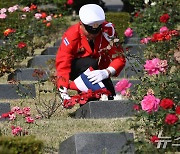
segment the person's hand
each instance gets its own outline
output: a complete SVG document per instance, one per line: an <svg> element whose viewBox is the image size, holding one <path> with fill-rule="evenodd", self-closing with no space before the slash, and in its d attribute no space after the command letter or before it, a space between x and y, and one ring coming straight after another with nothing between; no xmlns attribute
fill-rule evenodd
<svg viewBox="0 0 180 154"><path fill-rule="evenodd" d="M91 83L92 81L92 84L95 84L103 80L108 78L109 77L109 73L108 70L104 69L102 70L96 70L92 71L87 74L87 78L88 78Z"/></svg>
<svg viewBox="0 0 180 154"><path fill-rule="evenodd" d="M60 88L59 89L60 95L63 100L67 99L67 100L71 98L68 94L67 92L67 88L66 87L62 87Z"/></svg>

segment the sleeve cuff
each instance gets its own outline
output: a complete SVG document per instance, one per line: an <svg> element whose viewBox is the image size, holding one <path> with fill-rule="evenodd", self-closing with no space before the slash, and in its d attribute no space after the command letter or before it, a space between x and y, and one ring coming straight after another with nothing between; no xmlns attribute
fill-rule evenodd
<svg viewBox="0 0 180 154"><path fill-rule="evenodd" d="M110 72L110 75L113 76L116 72L116 70L112 67L111 66L107 68L108 72Z"/></svg>
<svg viewBox="0 0 180 154"><path fill-rule="evenodd" d="M59 91L62 93L67 93L67 88L65 87L61 87L63 88L59 88Z"/></svg>

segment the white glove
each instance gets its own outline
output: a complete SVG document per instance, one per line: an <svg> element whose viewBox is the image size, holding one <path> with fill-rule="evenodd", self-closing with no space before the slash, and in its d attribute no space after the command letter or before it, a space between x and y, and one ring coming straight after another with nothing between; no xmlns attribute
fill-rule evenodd
<svg viewBox="0 0 180 154"><path fill-rule="evenodd" d="M63 88L59 88L60 95L63 100L72 98L67 94L67 88L65 87L61 87Z"/></svg>
<svg viewBox="0 0 180 154"><path fill-rule="evenodd" d="M91 83L92 81L92 84L95 84L103 80L108 78L109 77L109 73L108 70L104 69L102 70L96 70L92 71L87 74L88 75L87 78L88 78Z"/></svg>

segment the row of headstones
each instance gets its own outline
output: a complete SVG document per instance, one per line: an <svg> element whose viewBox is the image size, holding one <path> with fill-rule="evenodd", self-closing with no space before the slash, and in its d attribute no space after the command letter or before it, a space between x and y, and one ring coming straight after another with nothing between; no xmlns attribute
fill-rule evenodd
<svg viewBox="0 0 180 154"><path fill-rule="evenodd" d="M129 153L133 153L134 149L133 144L128 141L133 139L133 134L129 133L121 132L123 133L93 133L77 134L69 138L60 144L60 153L64 154L75 151L74 153L80 154L93 153L97 154L102 153L117 153L121 152L125 150ZM96 119L101 118L113 118L126 117L130 117L134 115L133 106L133 102L126 100L120 100L116 101L104 101L103 102L97 101L93 101L89 102L78 109L75 113L75 118L92 118ZM13 79L23 81L34 81L38 79L33 76L34 70L40 68L47 68L47 62L52 59L54 59L61 40L58 40L53 47L50 47L44 50L41 55L38 55L32 58L28 63L28 68L19 68L13 73L8 76L9 81ZM0 87L0 99L13 99L20 98L23 96L31 98L36 96L34 84L19 85L7 84L1 84ZM130 46L129 51L132 54L141 54L142 56L142 51L144 47L138 43L139 39L137 38L130 38L124 47L125 48ZM113 80L114 85L120 78L125 77L131 77L135 75L133 71L129 68L133 62L138 60L135 58L127 59L126 66L119 77ZM9 103L1 103L0 106L4 106L7 111L10 107ZM43 79L48 79L49 69L45 69L46 73L43 75ZM129 80L135 84L141 83L137 80ZM17 88L18 90L24 93L20 97L17 92ZM143 68L137 67L133 67L138 71ZM127 146L127 142L130 144Z"/></svg>
<svg viewBox="0 0 180 154"><path fill-rule="evenodd" d="M121 100L121 107L119 108L115 106L113 109L112 105L112 101L108 101L108 102L105 106L105 103L100 103L97 105L95 104L96 102L91 103L91 102L86 105L85 105L77 111L77 117L92 118L97 118L102 116L111 117L116 117L131 116L134 114L128 109L131 108L133 103L127 100ZM28 64L28 68L21 68L17 69L12 73L8 76L8 80L27 81L35 81L38 79L35 77L33 77L34 70L40 68L48 68L47 63L49 61L52 59L55 59L55 56L61 41L62 40L58 40L54 45L53 47L49 47L43 51L41 55L38 55L29 60ZM1 84L0 87L0 91L2 91L0 94L0 99L17 99L25 97L28 98L36 97L35 86L32 82L31 84ZM136 53L138 56L139 52L142 56L142 49L145 47L138 43L139 41L138 37L134 37L127 40L126 41L126 46L123 47L125 48L131 46L129 53L134 54ZM115 85L118 81L118 80L126 75L126 76L131 77L136 75L134 71L130 69L131 65L134 61L138 61L136 57L132 59L127 59L127 61L126 66L118 77L113 79L113 84ZM104 104L104 108L106 107L112 109L112 110L111 114L105 114L102 109L102 115L101 112L96 112L97 106L99 106L99 104L101 109ZM44 69L46 73L43 74L42 80L47 80L49 76L49 71L48 69ZM138 84L141 82L138 80L131 79L130 81L133 85ZM138 71L142 69L143 68L137 67L133 67ZM113 101L114 105L120 101ZM133 90L134 86L133 87L132 85L131 90ZM109 107L108 105L109 102Z"/></svg>
<svg viewBox="0 0 180 154"><path fill-rule="evenodd" d="M43 75L42 80L47 80L49 76L49 63L51 60L55 60L56 53L60 44L61 40L58 40L54 45L53 47L49 47L43 51L41 55L37 55L30 60L28 62L27 67L29 68L19 68L17 69L12 73L8 76L8 81L14 80L19 81L36 81L38 77L34 77L33 74L36 68L37 69L44 69L42 70L46 72ZM144 45L138 44L139 40L137 37L133 37L128 40L124 46L125 51L128 47L129 48L129 52L131 56L127 56L126 61L126 65L116 80L123 77L130 78L137 75L141 75L142 70L142 66L140 62L142 59L137 58L140 57L142 58L143 53ZM12 99L17 99L23 96L35 97L35 89L33 84L28 84L27 86L19 85L21 86L17 87L14 85L10 85L4 84L6 85L1 84L0 86L0 90L7 89L9 90L4 90L4 92L0 93L0 99L7 99L5 98ZM20 96L16 93L13 92L19 89L25 93L21 96ZM138 80L137 83L139 83Z"/></svg>

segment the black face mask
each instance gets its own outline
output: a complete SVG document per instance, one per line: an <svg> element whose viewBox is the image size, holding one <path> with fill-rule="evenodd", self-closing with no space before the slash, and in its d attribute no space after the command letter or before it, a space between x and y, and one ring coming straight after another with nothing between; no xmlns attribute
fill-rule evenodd
<svg viewBox="0 0 180 154"><path fill-rule="evenodd" d="M102 25L100 25L96 28L94 28L91 26L83 24L87 32L91 34L97 34L101 29Z"/></svg>

